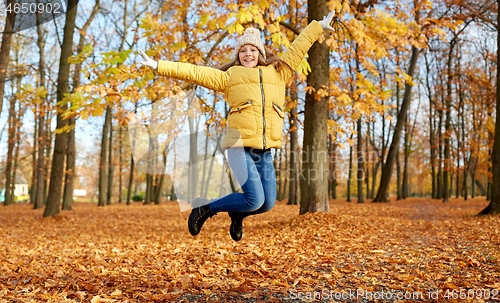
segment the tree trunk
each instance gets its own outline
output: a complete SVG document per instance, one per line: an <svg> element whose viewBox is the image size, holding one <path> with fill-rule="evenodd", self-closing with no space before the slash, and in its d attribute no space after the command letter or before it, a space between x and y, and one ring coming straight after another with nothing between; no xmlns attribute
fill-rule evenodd
<svg viewBox="0 0 500 303"><path fill-rule="evenodd" d="M159 185L159 177L156 175L152 175L151 179L152 187L151 185L151 190L150 194L151 198L150 200L156 204L157 204L156 197L157 192Z"/></svg>
<svg viewBox="0 0 500 303"><path fill-rule="evenodd" d="M459 198L460 192L460 152L461 148L460 139L460 131L458 131L457 136L457 157L456 161L457 165L456 178L456 198Z"/></svg>
<svg viewBox="0 0 500 303"><path fill-rule="evenodd" d="M471 177L471 197L474 198L476 197L475 188L475 181L476 181L475 177L475 173L476 167L474 162L474 166L472 170Z"/></svg>
<svg viewBox="0 0 500 303"><path fill-rule="evenodd" d="M453 171L450 171L449 177L450 177L449 189L449 193L450 197L451 198L453 186L453 182L455 175Z"/></svg>
<svg viewBox="0 0 500 303"><path fill-rule="evenodd" d="M198 164L197 141L197 133L195 129L195 122L193 117L189 116L188 120L190 131L190 142L189 165L188 170L189 174L188 181L188 203L192 202L197 192L198 178ZM195 102L193 99L191 102Z"/></svg>
<svg viewBox="0 0 500 303"><path fill-rule="evenodd" d="M155 204L159 204L161 203L162 191L164 183L165 175L163 174L161 174L158 184L156 192L155 203Z"/></svg>
<svg viewBox="0 0 500 303"><path fill-rule="evenodd" d="M129 205L131 204L132 192L132 187L134 183L134 158L131 152L131 159L130 166L129 179L127 193L127 199L126 204ZM134 110L134 114L138 115L137 114L138 106L138 101L136 101L135 104ZM133 144L133 146L131 146L131 150L135 148L135 140L130 144ZM134 132L134 138L136 134Z"/></svg>
<svg viewBox="0 0 500 303"><path fill-rule="evenodd" d="M37 169L37 160L36 156L38 147L37 141L38 129L38 118L36 113L35 112L34 122L35 126L33 136L33 141L32 162L32 176L29 194L30 198L30 204L34 204L36 197L36 191ZM38 113L38 106L37 106L36 109Z"/></svg>
<svg viewBox="0 0 500 303"><path fill-rule="evenodd" d="M437 131L438 135L438 149L437 147L438 155L438 170L436 180L437 186L436 199L442 199L443 195L442 167L443 160L442 155L443 157L443 152L442 127L443 113L442 108L438 110L439 115L439 119Z"/></svg>
<svg viewBox="0 0 500 303"><path fill-rule="evenodd" d="M467 158L467 152L465 148L465 107L464 96L462 92L462 88L463 87L459 86L460 95L460 108L462 112L461 120L462 136L462 141L464 165L464 171L463 176L464 174L463 185L462 183L463 190L464 200L467 200L469 194L467 190L467 176L469 173L469 167L470 155L468 159Z"/></svg>
<svg viewBox="0 0 500 303"><path fill-rule="evenodd" d="M429 120L430 134L429 138L430 150L431 179L432 189L432 198L435 199L436 197L436 168L435 170L436 156L435 139L434 114L435 110L434 105L429 77L430 70L430 66L428 61L427 56L425 56L426 68L426 82L427 92L429 100Z"/></svg>
<svg viewBox="0 0 500 303"><path fill-rule="evenodd" d="M172 184L170 194L170 200L173 201L177 201L177 198L175 190L174 184L172 181Z"/></svg>
<svg viewBox="0 0 500 303"><path fill-rule="evenodd" d="M159 187L160 179L161 178L157 175L154 175L154 178L152 178L152 183L151 200L156 204L158 204L158 200L156 200Z"/></svg>
<svg viewBox="0 0 500 303"><path fill-rule="evenodd" d="M464 158L463 179L463 194L464 200L468 200L468 186L467 188L468 179L469 167L466 154L465 147L464 149L464 153L463 158ZM465 142L465 118L464 103L461 104L462 108L461 124L462 130L462 142Z"/></svg>
<svg viewBox="0 0 500 303"><path fill-rule="evenodd" d="M275 165L274 164L276 177L277 184L276 193L276 197L277 201L281 201L282 200L281 193L281 186L282 188L281 181L281 168L282 154L283 150L281 147L280 149L276 149L274 161Z"/></svg>
<svg viewBox="0 0 500 303"><path fill-rule="evenodd" d="M443 181L443 202L448 202L450 197L449 186L449 175L451 171L451 149L450 145L451 129L451 115L452 83L453 77L451 68L452 62L453 46L456 44L451 44L448 56L447 67L448 67L447 72L448 72L447 79L447 95L445 101L446 118L445 123L444 158Z"/></svg>
<svg viewBox="0 0 500 303"><path fill-rule="evenodd" d="M282 194L281 192L282 199L286 199L288 198L287 195L288 181L289 177L287 177L287 174L289 170L288 161L288 154L287 145L285 141L284 151L285 155L284 168L282 171L283 171L283 179Z"/></svg>
<svg viewBox="0 0 500 303"><path fill-rule="evenodd" d="M409 195L408 182L408 172L409 166L408 168L409 152L409 129L408 116L406 116L405 130L404 141L404 167L402 185L402 197L403 199L407 199Z"/></svg>
<svg viewBox="0 0 500 303"><path fill-rule="evenodd" d="M157 189L155 195L155 204L159 204L161 203L162 193L164 185L165 178L165 174L161 174L161 176L157 186ZM163 151L163 166L166 167L167 156L165 151ZM206 139L208 142L208 135ZM202 196L201 192L200 195L201 196Z"/></svg>
<svg viewBox="0 0 500 303"><path fill-rule="evenodd" d="M15 203L16 201L16 196L13 194L15 190L16 179L16 175L18 168L19 160L18 162L19 156L19 151L21 142L20 138L20 134L21 122L24 112L24 109L21 109L21 104L19 104L18 113L18 117L14 119L15 123L15 143L16 145L14 155L13 175L12 178L11 187L13 192L11 192L11 202ZM19 78L19 83L18 87L20 88L20 80Z"/></svg>
<svg viewBox="0 0 500 303"><path fill-rule="evenodd" d="M76 149L75 136L76 118L73 116L69 118L69 125L72 127L68 134L68 141L66 165L66 171L63 196L63 203L62 210L72 210L74 187L74 182L76 171ZM82 53L85 41L85 33L98 11L100 0L96 0L92 13L80 31L80 39L76 50L76 54ZM73 91L80 86L81 73L82 67L82 62L78 62L75 66L75 69L73 79Z"/></svg>
<svg viewBox="0 0 500 303"><path fill-rule="evenodd" d="M278 175L277 173L278 180L277 197L278 201L281 201L283 198L281 194L282 190L282 185L283 187L282 180L283 182L282 173L282 159L284 150L283 149L279 149L279 154L277 170L278 170Z"/></svg>
<svg viewBox="0 0 500 303"><path fill-rule="evenodd" d="M201 184L199 193L199 197L204 197L205 189L204 185L206 184L207 175L208 149L209 135L207 130L207 132L205 136L205 143L204 156L202 172ZM165 156L165 151L164 154Z"/></svg>
<svg viewBox="0 0 500 303"><path fill-rule="evenodd" d="M74 116L69 119L69 124L74 126L69 132L68 135L68 143L67 152L65 182L63 198L63 203L62 210L72 210L73 198L76 161L75 133L75 126L76 120Z"/></svg>
<svg viewBox="0 0 500 303"><path fill-rule="evenodd" d="M402 188L401 172L400 155L400 146L398 145L397 147L395 159L396 163L397 189L396 187L397 193L397 200L399 200L403 199ZM400 101L399 97L400 89L399 84L400 83L396 82L396 100L397 106L396 110L397 116L399 116L400 108Z"/></svg>
<svg viewBox="0 0 500 303"><path fill-rule="evenodd" d="M375 143L376 134L375 131L375 122L373 122L372 124L371 131L371 135L370 133L372 144L372 148L376 153L376 157L374 153L374 155L371 161L372 161L371 182L372 183L370 191L370 199L373 199L375 194L375 189L377 177L378 169L380 165L381 161L380 156L380 151L376 148ZM384 148L385 134L385 114L382 114L382 135L381 137L382 149ZM383 106L383 102L382 100L382 104Z"/></svg>
<svg viewBox="0 0 500 303"><path fill-rule="evenodd" d="M336 143L334 143L333 135L330 137L332 138L330 142L330 153L329 157L331 165L330 166L330 177L331 175L330 185L331 189L330 190L330 198L333 199L337 199L337 194L336 189L337 185L336 174L336 164L337 160L336 153Z"/></svg>
<svg viewBox="0 0 500 303"><path fill-rule="evenodd" d="M45 136L45 148L46 146L45 155L45 160L46 160L44 164L45 166L44 172L43 193L43 205L46 205L47 201L48 182L49 178L49 173L51 169L51 158L50 158L52 151L52 143L53 133L47 125L51 125L52 117L51 112L47 111L45 112L48 118L45 124L47 127L44 128L46 129Z"/></svg>
<svg viewBox="0 0 500 303"><path fill-rule="evenodd" d="M107 161L108 137L107 137L111 122L111 108L109 105L106 107L105 120L103 127L101 143L100 163L99 172L99 197L98 206L107 206L107 173L108 172L107 165L108 165Z"/></svg>
<svg viewBox="0 0 500 303"><path fill-rule="evenodd" d="M353 162L353 147L351 143L349 150L349 168L347 184L347 202L351 202L351 188L352 180ZM351 141L353 137L353 134L351 134Z"/></svg>
<svg viewBox="0 0 500 303"><path fill-rule="evenodd" d="M492 166L489 165L488 168L487 180L486 199L487 201L491 201L491 183L490 176L492 176ZM494 145L494 135L492 131L488 129L488 144L489 146L492 141ZM487 111L488 121L493 121L492 113L488 105L487 107ZM492 159L492 150L488 148L488 153L489 159Z"/></svg>
<svg viewBox="0 0 500 303"><path fill-rule="evenodd" d="M15 21L16 13L12 10L6 14L5 24L4 31L2 37L2 42L0 52L0 116L3 108L4 91L7 73L7 69L9 64L10 54L10 50L12 43L13 26ZM4 5L13 7L17 1L13 0L7 0Z"/></svg>
<svg viewBox="0 0 500 303"><path fill-rule="evenodd" d="M298 97L297 90L296 80L294 80L292 85L290 88L291 93L290 93L292 102L295 102L295 106L292 106L289 119L290 121L290 171L289 194L288 205L296 205L300 204L300 187L298 178L299 174L299 153L298 136L297 132L298 128L297 111L296 105L298 101Z"/></svg>
<svg viewBox="0 0 500 303"><path fill-rule="evenodd" d="M301 182L301 200L300 215L309 212L329 212L328 193L328 181L327 134L327 123L329 110L328 106L329 98L325 97L321 97L317 101L314 93L306 93L304 127L303 152L303 169L305 177ZM307 77L307 83L317 91L322 88L327 90L329 86L329 48L326 43L321 43L315 42L309 51L309 63L311 67L311 71ZM321 20L329 11L326 0L308 0L308 22L315 20Z"/></svg>
<svg viewBox="0 0 500 303"><path fill-rule="evenodd" d="M16 114L15 105L17 100L14 94L10 99L9 113L8 120L8 142L7 159L5 171L6 178L5 181L5 196L4 205L6 206L14 202L13 195L13 190L11 186L12 180L12 176L13 156L15 145L15 112Z"/></svg>
<svg viewBox="0 0 500 303"><path fill-rule="evenodd" d="M203 191L201 197L206 198L207 198L208 194L209 186L211 179L211 177L215 160L215 156L217 151L217 147L219 146L220 141L222 137L221 135L218 135L216 144L212 154L210 165L208 170L208 174L206 178L206 180L202 187ZM172 201L174 197L174 185L172 180L172 190L170 195L171 199ZM175 170L175 162L174 164L174 172Z"/></svg>
<svg viewBox="0 0 500 303"><path fill-rule="evenodd" d="M108 168L107 189L107 196L106 200L108 206L111 204L112 191L113 185L113 170L114 168L112 156L113 152L113 129L112 114L112 110L110 113L111 118L109 124L109 138L108 151L109 149L108 156Z"/></svg>
<svg viewBox="0 0 500 303"><path fill-rule="evenodd" d="M366 164L365 173L366 193L366 198L371 200L369 183L370 173L370 166L372 171L373 171L373 162L370 158L370 153L368 143L368 139L370 135L370 123L368 120L367 127L368 127L365 142L365 160Z"/></svg>
<svg viewBox="0 0 500 303"><path fill-rule="evenodd" d="M403 183L401 173L401 167L400 158L399 145L396 152L396 167L397 187L397 200L401 200L405 198L404 197L402 186Z"/></svg>
<svg viewBox="0 0 500 303"><path fill-rule="evenodd" d="M151 194L152 180L152 176L151 174L147 174L146 177L146 187L145 198L143 204L146 205L150 204L151 202Z"/></svg>
<svg viewBox="0 0 500 303"><path fill-rule="evenodd" d="M49 187L46 205L43 216L45 217L58 215L61 202L62 186L64 175L64 163L67 144L67 131L56 134ZM73 8L66 13L66 20L64 28L64 35L61 52L59 67L57 90L57 101L60 102L65 98L64 94L66 94L70 91L69 86L69 78L70 66L68 62L69 57L72 55L73 37L75 26L75 21L78 4L78 0L69 0L68 7ZM67 104L62 104L57 106L58 110L57 119L57 129L61 129L67 125L67 121L63 118L62 114L67 108Z"/></svg>
<svg viewBox="0 0 500 303"><path fill-rule="evenodd" d="M386 162L382 170L382 174L381 183L374 202L385 202L386 199L394 164L400 139L404 121L405 122L408 109L411 102L411 91L412 87L409 83L405 83L405 92L401 108L397 118L397 123L394 132L393 137ZM407 74L411 77L413 76L419 53L418 49L416 47L412 47L412 52L409 69Z"/></svg>
<svg viewBox="0 0 500 303"><path fill-rule="evenodd" d="M360 117L357 122L357 162L358 166L357 173L358 197L358 202L356 203L364 203L363 183L364 177L364 159L362 147L363 147L362 128L362 121Z"/></svg>
<svg viewBox="0 0 500 303"><path fill-rule="evenodd" d="M486 196L486 191L485 189L479 180L476 179L475 182L478 188L479 188L480 194L482 196Z"/></svg>
<svg viewBox="0 0 500 303"><path fill-rule="evenodd" d="M457 93L459 100L458 108L457 110L459 117L457 117L457 128L456 126L457 132L457 168L456 191L456 198L458 198L463 190L464 189L460 190L460 166L461 152L463 152L462 158L464 163L464 167L462 175L465 180L465 173L466 160L464 151L465 149L464 147L465 143L461 137L463 137L462 133L464 130L460 126L460 121L465 114L463 110L463 105L464 101L462 88L461 85L461 80L459 76L458 81L458 86ZM457 76L460 75L460 66L461 62L459 59L457 66Z"/></svg>
<svg viewBox="0 0 500 303"><path fill-rule="evenodd" d="M370 196L372 200L374 198L375 190L376 183L375 183L377 178L377 174L381 164L381 161L377 161L374 168L373 167L372 176L372 183L371 192Z"/></svg>
<svg viewBox="0 0 500 303"><path fill-rule="evenodd" d="M118 203L122 203L122 196L123 190L122 186L123 186L122 180L123 176L123 126L119 126L119 174L119 188Z"/></svg>
<svg viewBox="0 0 500 303"><path fill-rule="evenodd" d="M133 156L131 156L131 160L130 169L128 186L127 193L127 199L126 204L129 205L131 204L131 196L133 183L134 177L134 161Z"/></svg>

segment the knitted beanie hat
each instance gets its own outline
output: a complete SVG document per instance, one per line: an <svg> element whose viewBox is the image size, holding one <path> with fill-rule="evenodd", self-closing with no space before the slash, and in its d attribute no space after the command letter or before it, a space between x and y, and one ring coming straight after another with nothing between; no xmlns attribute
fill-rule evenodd
<svg viewBox="0 0 500 303"><path fill-rule="evenodd" d="M247 44L250 44L256 47L260 52L263 56L265 60L266 59L265 48L264 50L264 45L260 37L260 32L258 29L252 28L247 28L242 36L237 39L236 49L237 51L237 55L239 52L241 47Z"/></svg>

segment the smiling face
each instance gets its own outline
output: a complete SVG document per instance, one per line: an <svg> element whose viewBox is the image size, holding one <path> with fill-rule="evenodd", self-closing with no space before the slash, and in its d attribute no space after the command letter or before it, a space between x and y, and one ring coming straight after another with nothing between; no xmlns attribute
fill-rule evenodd
<svg viewBox="0 0 500 303"><path fill-rule="evenodd" d="M245 44L247 45L244 45L240 48L238 56L239 56L239 60L242 66L250 68L254 68L258 64L259 52L258 48L250 44Z"/></svg>

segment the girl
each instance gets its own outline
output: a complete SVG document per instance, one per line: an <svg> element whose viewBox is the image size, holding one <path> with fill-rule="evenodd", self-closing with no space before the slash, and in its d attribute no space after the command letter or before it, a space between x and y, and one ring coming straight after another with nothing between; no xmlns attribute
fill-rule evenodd
<svg viewBox="0 0 500 303"><path fill-rule="evenodd" d="M233 193L221 198L210 200L195 197L192 203L193 208L188 220L189 231L194 236L198 234L206 220L219 212L228 212L231 219L230 234L234 241L239 241L242 236L242 222L245 217L269 211L273 208L276 198L276 177L270 148L282 148L282 133L284 114L283 109L285 98L285 84L290 80L301 61L311 46L325 29L334 30L330 25L335 12L332 12L321 21L312 21L293 42L280 59L265 48L260 36L260 31L249 27L236 42L236 58L219 69L161 60L157 62L151 59L140 49L139 54L145 59L140 63L155 69L162 76L185 80L224 93L231 109L227 121L227 132L223 140L222 147L227 149L229 163L244 193Z"/></svg>

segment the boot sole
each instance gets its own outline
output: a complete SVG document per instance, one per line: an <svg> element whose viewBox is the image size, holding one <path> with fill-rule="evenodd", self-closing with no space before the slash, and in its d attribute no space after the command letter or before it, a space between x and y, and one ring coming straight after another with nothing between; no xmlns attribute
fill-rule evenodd
<svg viewBox="0 0 500 303"><path fill-rule="evenodd" d="M191 213L188 220L188 227L189 231L192 236L195 236L200 233L198 232L200 231L196 232L194 231L192 227L193 224L191 223L195 220L192 219L192 213Z"/></svg>

